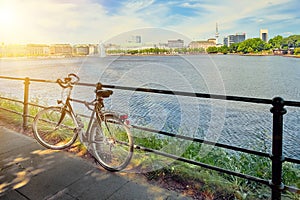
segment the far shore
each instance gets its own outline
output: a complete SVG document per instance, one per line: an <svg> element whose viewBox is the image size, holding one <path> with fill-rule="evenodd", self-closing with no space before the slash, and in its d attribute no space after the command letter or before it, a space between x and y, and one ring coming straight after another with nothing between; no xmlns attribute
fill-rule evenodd
<svg viewBox="0 0 300 200"><path fill-rule="evenodd" d="M197 53L193 54L116 54L106 55L109 56L187 56L204 55L222 55L226 56L226 55L243 56L278 56L287 57L296 58L300 58L300 55L294 55L286 54L282 55L276 54L257 54L253 53L249 54L231 53L226 54L218 53L210 53L212 54L206 53Z"/></svg>
<svg viewBox="0 0 300 200"><path fill-rule="evenodd" d="M278 56L294 58L300 58L300 55L294 55L286 54L282 55L276 54L262 54L252 53L248 54L232 53L225 54L219 53L195 53L193 54L109 54L105 56L109 56L154 56L186 56L205 55L222 55L227 56L225 55L244 56ZM93 55L81 56L75 55L71 56L70 55L66 56L33 56L13 57L0 57L0 59L7 60L35 59L60 59L71 58L90 57L101 57L98 55Z"/></svg>

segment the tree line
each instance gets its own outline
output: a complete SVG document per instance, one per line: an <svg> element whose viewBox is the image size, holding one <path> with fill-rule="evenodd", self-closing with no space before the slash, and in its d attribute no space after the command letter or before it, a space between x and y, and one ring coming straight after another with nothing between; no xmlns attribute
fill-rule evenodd
<svg viewBox="0 0 300 200"><path fill-rule="evenodd" d="M208 47L206 50L207 53L221 53L225 54L230 53L241 53L245 54L254 53L262 53L266 54L273 53L273 50L286 50L284 51L291 50L296 55L300 55L300 35L293 35L285 38L282 36L278 35L271 39L267 42L265 42L259 38L254 38L248 39L242 42L238 43L231 44L229 47L226 45L219 47Z"/></svg>
<svg viewBox="0 0 300 200"><path fill-rule="evenodd" d="M259 38L251 38L239 43L234 43L229 46L225 45L219 47L213 46L206 48L208 49L200 48L170 48L172 49L153 47L155 48L137 49L125 49L107 50L106 52L107 54L130 55L157 55L172 54L170 55L177 54L189 54L208 53L212 54L215 53L219 53L226 54L230 53L251 54L272 54L274 50L282 50L286 51L292 49L295 55L300 55L300 35L292 35L288 37L284 38L283 36L278 35L266 42Z"/></svg>
<svg viewBox="0 0 300 200"><path fill-rule="evenodd" d="M170 48L172 49L161 48L155 47L155 48L137 49L132 49L126 50L128 49L123 49L107 50L106 53L109 54L116 54L121 55L119 54L134 55L138 54L147 55L151 55L151 54L155 55L160 54L164 55L165 54L183 54L192 53L190 54L197 53L204 53L206 52L204 48Z"/></svg>

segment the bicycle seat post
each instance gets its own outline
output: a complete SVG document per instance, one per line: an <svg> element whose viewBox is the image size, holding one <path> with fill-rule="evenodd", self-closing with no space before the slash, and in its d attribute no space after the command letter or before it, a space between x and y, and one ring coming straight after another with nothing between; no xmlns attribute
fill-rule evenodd
<svg viewBox="0 0 300 200"><path fill-rule="evenodd" d="M96 85L96 92L98 90L102 90L102 85L99 81Z"/></svg>
<svg viewBox="0 0 300 200"><path fill-rule="evenodd" d="M102 85L99 81L96 85L96 91L95 89L96 97L96 98L99 103L101 108L103 108L104 107L103 98L98 96L98 91L103 89L102 86Z"/></svg>

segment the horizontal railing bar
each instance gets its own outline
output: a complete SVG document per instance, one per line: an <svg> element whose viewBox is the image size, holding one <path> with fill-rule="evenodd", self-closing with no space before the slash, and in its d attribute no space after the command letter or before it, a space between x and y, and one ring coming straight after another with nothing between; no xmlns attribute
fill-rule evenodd
<svg viewBox="0 0 300 200"><path fill-rule="evenodd" d="M37 79L31 79L29 80L33 82L37 82L50 83L57 83L57 81L55 80L51 80Z"/></svg>
<svg viewBox="0 0 300 200"><path fill-rule="evenodd" d="M56 79L55 81L53 80L38 79L33 79L35 78L31 79L31 78L28 80L35 82L43 82L56 83ZM0 76L0 79L4 79L15 80L24 80L25 82L26 78L9 77L5 76Z"/></svg>
<svg viewBox="0 0 300 200"><path fill-rule="evenodd" d="M103 87L114 89L117 89L131 91L135 91L151 93L166 94L170 95L183 96L190 97L207 98L219 100L223 100L234 101L244 102L262 104L272 104L272 99L267 99L257 98L247 97L220 95L216 94L198 93L187 92L179 91L173 91L156 89L146 88L137 88L124 86L110 85L103 85ZM285 101L285 105L288 106L296 107L300 107L300 102L292 101ZM95 86L93 85L88 85L91 86Z"/></svg>
<svg viewBox="0 0 300 200"><path fill-rule="evenodd" d="M86 83L78 82L80 83L76 83L76 85L85 86L91 87L95 87L96 85L97 84Z"/></svg>
<svg viewBox="0 0 300 200"><path fill-rule="evenodd" d="M34 118L34 116L28 115L23 115L23 113L15 111L10 109L5 109L7 108L0 107L0 110L5 110L5 111L13 113L19 115L28 117L33 118Z"/></svg>
<svg viewBox="0 0 300 200"><path fill-rule="evenodd" d="M0 76L1 79L5 79L14 80L25 80L25 78L9 77L5 76Z"/></svg>
<svg viewBox="0 0 300 200"><path fill-rule="evenodd" d="M286 191L293 192L293 193L300 194L300 189L298 188L293 187L289 186L284 186L284 190Z"/></svg>
<svg viewBox="0 0 300 200"><path fill-rule="evenodd" d="M24 102L23 101L14 99L3 97L0 96L0 100L1 99L9 101L18 102L16 103L24 104ZM34 106L42 108L46 108L48 106L44 106L32 103L29 102L28 105Z"/></svg>
<svg viewBox="0 0 300 200"><path fill-rule="evenodd" d="M136 145L133 146L137 149L138 149L149 152L155 153L155 154L170 158L184 162L202 167L216 171L223 173L224 173L246 179L261 183L267 185L269 185L269 181L264 179L261 179L256 177L235 172L218 167L210 165L192 160L187 159L182 157L171 154L148 148Z"/></svg>
<svg viewBox="0 0 300 200"><path fill-rule="evenodd" d="M37 107L41 108L45 108L49 106L43 106L38 104L32 103L29 102L28 105Z"/></svg>
<svg viewBox="0 0 300 200"><path fill-rule="evenodd" d="M1 107L0 106L0 110L4 110L8 112L14 113L20 115L24 115L22 113L9 109L8 109Z"/></svg>
<svg viewBox="0 0 300 200"><path fill-rule="evenodd" d="M43 82L54 83L58 82L56 80L52 80L38 79L33 79L35 78L31 79L31 78L28 80L35 82ZM11 77L5 76L0 76L0 79L4 79L15 80L24 80L25 82L26 78Z"/></svg>
<svg viewBox="0 0 300 200"><path fill-rule="evenodd" d="M0 99L7 100L7 101L11 101L23 104L23 101L9 98L3 97L0 96Z"/></svg>
<svg viewBox="0 0 300 200"><path fill-rule="evenodd" d="M290 101L284 101L284 105L286 106L299 107L300 107L300 102Z"/></svg>
<svg viewBox="0 0 300 200"><path fill-rule="evenodd" d="M266 104L272 104L272 100L270 99L263 99L247 97L230 96L214 94L200 93L187 92L179 91L162 90L158 89L142 88L137 88L124 86L110 85L103 85L103 87L107 88L124 90L133 91L145 92L152 93L164 94L180 96L194 97L207 98L221 100L226 100L237 101L253 103Z"/></svg>
<svg viewBox="0 0 300 200"><path fill-rule="evenodd" d="M177 91L164 90L147 88L139 88L123 86L104 84L103 83L103 87L107 88L124 90L131 91L135 91L153 93L164 94L180 96L193 97L204 98L208 98L212 99L221 100L235 101L252 103L263 104L272 104L272 100L270 99L255 98L249 97L231 96L214 94L200 93ZM292 101L285 101L285 105L288 106L296 107L300 107L300 102ZM30 81L39 82L56 83L57 81L52 80L36 79L30 79ZM25 80L25 78L18 78L14 77L0 76L0 78L4 79L19 80ZM77 85L93 87L95 87L95 84L87 83L77 83Z"/></svg>
<svg viewBox="0 0 300 200"><path fill-rule="evenodd" d="M293 163L300 164L300 160L292 158L287 157L286 156L284 160L287 162Z"/></svg>
<svg viewBox="0 0 300 200"><path fill-rule="evenodd" d="M157 130L143 127L132 125L132 127L137 129L160 134L172 137L174 137L182 139L196 142L219 147L232 150L238 151L255 155L265 157L269 157L271 156L267 153L260 152L252 150L241 148L219 143L209 141L197 138L188 137L188 136L179 135L162 131Z"/></svg>

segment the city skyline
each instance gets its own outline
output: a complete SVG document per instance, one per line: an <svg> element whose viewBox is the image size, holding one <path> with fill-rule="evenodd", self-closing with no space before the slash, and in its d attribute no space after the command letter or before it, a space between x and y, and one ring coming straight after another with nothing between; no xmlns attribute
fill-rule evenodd
<svg viewBox="0 0 300 200"><path fill-rule="evenodd" d="M219 34L220 34L219 40L228 35L240 32L245 32L248 38L259 37L259 29L269 29L269 38L279 35L286 36L300 33L300 14L297 10L298 5L296 0L276 0L262 1L258 0L248 1L226 0L228 1L190 0L183 1L175 0L170 0L166 1L158 0L130 0L122 1L112 0L108 1L104 0L47 0L41 1L29 0L25 1L19 0L0 0L0 25L1 29L0 38L0 42L5 43L83 43L98 43L102 41L107 41L123 33L132 32L139 29L152 30L148 28L162 29L165 31L157 31L148 37L143 37L143 40L151 40L155 42L154 40L163 40L165 34L173 32L193 40L204 40L215 36L216 23L218 23ZM178 39L174 33L174 38L168 39Z"/></svg>

